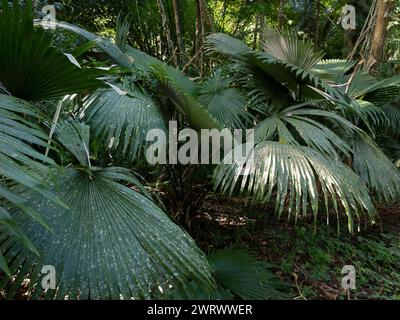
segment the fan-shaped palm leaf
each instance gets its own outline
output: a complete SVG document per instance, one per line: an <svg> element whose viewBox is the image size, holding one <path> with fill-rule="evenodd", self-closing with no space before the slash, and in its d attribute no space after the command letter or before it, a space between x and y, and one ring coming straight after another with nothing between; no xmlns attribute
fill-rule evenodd
<svg viewBox="0 0 400 320"><path fill-rule="evenodd" d="M267 28L264 32L264 40L261 45L264 51L267 52L281 61L298 67L304 70L311 70L315 65L321 61L324 55L323 51L317 51L313 46L311 41L306 39L302 40L298 38L296 34L292 31L287 32L285 35L280 31L275 29Z"/></svg>
<svg viewBox="0 0 400 320"><path fill-rule="evenodd" d="M14 96L28 100L38 100L52 98L102 87L104 82L95 79L105 72L94 69L82 69L71 63L67 57L51 45L51 36L41 28L34 30L33 24L31 0L27 1L22 13L18 1L14 1L13 9L9 9L7 0L3 0L3 8L0 14L0 81L9 93Z"/></svg>
<svg viewBox="0 0 400 320"><path fill-rule="evenodd" d="M124 184L129 183L137 188L138 182L127 169L114 167L105 168L89 167L82 159L80 169L69 168L55 172L48 178L52 192L68 205L69 209L57 207L46 198L36 192L18 187L18 193L36 209L41 211L44 217L52 227L53 232L48 231L32 219L26 219L19 210L10 210L10 214L19 224L24 232L29 233L32 242L37 248L41 256L36 256L9 237L9 233L2 229L0 233L0 249L11 262L10 269L12 274L18 273L12 284L5 278L0 285L0 289L9 284L8 292L9 296L13 295L26 277L30 278L30 292L33 298L45 297L63 299L67 296L71 299L111 299L150 298L155 296L157 290L164 292L174 289L181 290L192 280L211 292L214 288L210 265L188 234L170 220L167 215L147 197ZM55 134L60 142L67 142L65 147L79 158L86 149L82 142L88 139L88 127L75 122L68 121L60 124ZM54 265L56 272L57 290L44 290L40 285L40 271L43 265Z"/></svg>
<svg viewBox="0 0 400 320"><path fill-rule="evenodd" d="M30 206L22 196L13 191L12 185L17 184L22 185L38 192L43 196L61 205L59 200L49 192L47 186L42 182L42 177L48 170L44 163L53 164L52 160L44 156L31 146L47 147L47 135L33 122L26 119L31 118L33 121L37 116L32 107L26 102L10 96L0 95L0 174L1 178L0 187L0 224L2 224L21 242L34 252L38 252L36 250L9 214L9 206L17 207L37 221L43 226L48 227L48 225L39 212ZM0 268L8 273L9 271L0 249Z"/></svg>
<svg viewBox="0 0 400 320"><path fill-rule="evenodd" d="M305 108L306 104L301 104L286 108L277 114L262 121L256 126L255 131L257 141L273 140L273 138L277 138L280 142L297 145L306 145L334 158L339 159L337 149L348 155L351 150L350 146L327 126L323 124L321 120L333 121L346 131L351 132L357 131L357 128L351 123L337 114L324 110Z"/></svg>
<svg viewBox="0 0 400 320"><path fill-rule="evenodd" d="M356 62L347 60L333 59L325 59L327 60L322 60L313 66L312 71L314 73L326 81L332 82L336 82L343 78L347 72L351 70L355 66Z"/></svg>
<svg viewBox="0 0 400 320"><path fill-rule="evenodd" d="M132 161L138 157L146 144L146 136L149 130L154 129L160 129L165 130L165 124L163 116L158 106L149 95L136 86L131 88L123 87L129 93L122 95L112 89L101 91L97 93L86 101L84 105L83 118L86 123L90 124L93 129L93 134L105 145L109 147L113 153L120 154Z"/></svg>
<svg viewBox="0 0 400 320"><path fill-rule="evenodd" d="M40 271L43 265L53 265L56 271L57 290L48 290L45 297L63 299L66 295L71 299L110 299L151 298L157 289L166 292L172 288L181 288L190 280L195 280L211 291L213 287L210 267L205 257L196 246L191 237L171 221L166 214L147 198L114 180L117 172L119 179L131 181L124 170L120 172L115 168L101 169L93 168L90 173L71 169L55 174L52 190L70 209L61 209L42 197L29 191L23 195L36 209L40 210L53 229L53 234L33 221L22 218L20 212L12 212L12 216L19 222L23 230L30 234L31 240L38 249L40 257L33 255L14 241L7 240L7 233L1 232L0 246L7 259L14 262L9 266L12 273L20 272L8 292L10 296L26 277L30 277L30 289L34 288L33 298L40 298L44 292L40 284Z"/></svg>
<svg viewBox="0 0 400 320"><path fill-rule="evenodd" d="M234 165L219 165L215 172L215 183L224 192L233 192L236 186L240 186L241 193L246 191L252 195L255 200L265 202L269 200L274 190L276 191L276 208L280 216L287 205L289 216L295 215L296 220L300 215L302 209L304 217L307 213L310 206L316 220L319 207L319 192L321 191L324 196L327 217L329 222L329 202L331 202L338 216L338 201L342 206L348 218L349 231L353 231L353 214L360 218L362 212L367 212L368 217L373 219L375 211L367 190L362 181L352 170L339 161L328 159L322 156L313 149L274 142L262 142L254 148L254 162L247 159L238 159ZM318 180L320 185L320 191L317 182Z"/></svg>
<svg viewBox="0 0 400 320"><path fill-rule="evenodd" d="M198 92L198 101L205 106L208 110L220 123L229 128L234 129L245 129L245 123L251 120L246 109L247 104L246 97L237 88L231 87L231 83L232 79L224 77L221 71L217 71L213 77L208 79L200 85Z"/></svg>
<svg viewBox="0 0 400 320"><path fill-rule="evenodd" d="M242 299L253 299L257 300L282 298L286 296L281 290L283 285L270 269L272 267L267 263L260 260L251 252L245 249L232 247L226 249L214 251L208 259L215 270L214 275L217 282L220 286L229 290Z"/></svg>
<svg viewBox="0 0 400 320"><path fill-rule="evenodd" d="M391 104L386 104L382 106L381 107L386 117L387 121L388 122L384 123L389 128L391 132L398 133L400 132L400 110L398 106Z"/></svg>
<svg viewBox="0 0 400 320"><path fill-rule="evenodd" d="M279 36L279 39L275 39L280 47L276 52L271 49L277 56L275 56L269 52L254 51L238 40L223 34L212 34L207 39L207 45L208 51L220 53L231 57L237 66L235 70L240 72L247 81L252 80L255 91L267 91L267 96L272 93L267 89L271 84L271 80L289 89L291 96L295 96L304 100L308 97L314 99L326 98L343 100L341 94L334 88L330 86L313 72L312 67L321 59L321 54L314 52L309 44L305 44L293 36ZM268 85L264 88L258 84L261 82L268 81ZM281 43L281 40L285 39L286 46ZM249 78L249 73L253 76ZM291 42L291 46L287 45Z"/></svg>

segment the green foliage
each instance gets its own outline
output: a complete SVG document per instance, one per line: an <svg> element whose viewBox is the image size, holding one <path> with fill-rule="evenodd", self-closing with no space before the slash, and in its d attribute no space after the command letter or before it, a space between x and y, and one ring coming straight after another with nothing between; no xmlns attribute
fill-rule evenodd
<svg viewBox="0 0 400 320"><path fill-rule="evenodd" d="M222 128L222 126L209 111L201 104L197 101L195 96L197 88L196 89L196 84L182 74L179 70L160 63L159 63L152 66L153 74L159 82L160 88L159 88L163 93L164 97L169 98L172 102L185 116L190 125L195 129L207 129Z"/></svg>
<svg viewBox="0 0 400 320"><path fill-rule="evenodd" d="M14 1L13 9L8 9L8 0L3 0L3 8L0 14L0 81L10 95L28 100L40 100L58 97L68 94L91 90L103 86L102 81L95 79L105 72L94 69L82 69L71 63L67 57L51 44L51 37L41 28L35 30L33 26L31 0L28 1L22 11L19 6L19 1Z"/></svg>
<svg viewBox="0 0 400 320"><path fill-rule="evenodd" d="M45 218L52 227L52 233L30 220L25 218L18 212L12 213L38 249L40 256L36 257L14 242L4 241L8 234L3 232L1 249L12 263L10 269L13 274L20 270L18 277L12 285L18 288L26 276L30 274L32 289L39 280L40 268L44 265L54 265L57 271L58 291L48 291L46 298L54 298L63 299L66 294L71 298L90 299L119 299L121 294L124 299L137 298L150 298L152 293L160 287L167 291L170 285L174 287L182 287L188 279L195 279L208 290L212 289L213 283L210 274L211 270L205 258L188 235L171 221L165 214L148 199L116 181L122 179L131 180L124 170L114 168L94 169L89 172L83 172L72 169L54 175L54 179L52 191L69 206L69 210L60 209L34 193L22 193L36 210L40 210ZM42 290L39 283L33 293L33 298L41 298ZM9 295L14 291L10 288Z"/></svg>
<svg viewBox="0 0 400 320"><path fill-rule="evenodd" d="M93 95L84 103L83 120L93 128L93 134L103 147L102 148L108 147L113 155L118 156L123 159L128 159L132 162L138 158L146 145L146 136L149 130L154 129L158 129L165 130L165 126L164 119L159 107L151 97L145 92L135 85L126 85L122 88L124 94L119 93L112 89L100 91Z"/></svg>
<svg viewBox="0 0 400 320"><path fill-rule="evenodd" d="M317 180L319 182L325 202L325 208L329 219L329 201L331 201L339 221L339 214L338 201L342 206L348 218L348 229L352 233L354 216L359 219L362 213L366 212L369 219L374 219L376 212L366 188L359 177L341 162L329 160L310 148L268 141L258 144L254 151L254 161L249 162L245 159L232 165L219 165L215 172L216 185L220 187L222 191L232 193L236 185L240 186L240 191L251 195L253 199L264 203L268 201L275 190L276 200L276 209L280 217L284 208L288 208L289 219L293 215L297 221L302 211L302 216L307 216L310 208L313 211L315 221L319 212L319 191L317 187Z"/></svg>
<svg viewBox="0 0 400 320"><path fill-rule="evenodd" d="M140 165L148 131L155 128L166 130L166 120L177 120L180 128L189 126L194 129L256 129L255 162L242 161L217 166L214 173L215 187L231 195L237 192L248 196L251 203L266 206L272 198L279 218L285 212L299 224L312 216L316 227L323 207L328 225L333 213L339 226L344 213L350 233L363 222L376 222L375 200L393 201L400 197L400 174L393 161L400 162L399 132L400 114L398 110L400 76L379 79L357 69L356 62L338 59L323 60L324 53L313 46L332 36L323 31L340 12L339 3L326 16L321 12L333 4L330 0L297 2L292 7L271 2L222 1L204 2L198 9L194 1L181 1L180 15L184 52L179 52L180 68L168 66L179 32L174 33L174 13L170 1L165 0L165 24L156 23L162 19L156 1L121 1L98 4L94 0L74 4L63 2L61 17L71 8L81 8L71 20L81 22L112 37L115 41L66 22L58 22L56 31L44 31L37 20L34 28L31 0L21 10L19 1L14 1L12 8L3 0L0 15L0 90L8 95L0 96L0 267L6 274L0 281L0 288L5 288L9 297L14 297L26 278L30 280L28 295L33 298L114 299L127 298L266 299L283 297L282 284L272 272L272 266L260 261L250 250L231 248L216 251L207 259L187 233L173 222L153 201L146 187L131 173L131 168L148 171ZM334 238L325 228L317 239L305 229L299 229L294 252L281 262L281 269L288 274L299 263L297 254L309 259L302 264L316 281L335 281L334 272L327 266L358 257L362 283L383 281L384 297L398 293L394 284L399 282L398 239L392 236L384 240L375 238ZM179 168L168 166L159 170L161 183L177 189L185 204L177 214L172 203L167 210L179 222L183 212L188 228L194 210L188 205L197 177L208 171L196 171L197 167ZM39 282L41 265L55 265L57 272L58 290L41 291ZM303 297L317 294L312 286L303 287L303 294L297 282L296 286ZM267 27L276 24L292 29L285 33ZM204 34L213 29L205 44L206 56L201 50ZM68 165L59 169L47 154L51 156ZM380 266L391 273L387 278L379 276ZM99 90L105 83L98 78L103 75L111 88ZM238 240L247 232L245 228L231 238ZM260 10L271 10L267 22ZM52 105L58 105L51 123L47 117L54 112ZM50 148L53 132L57 149ZM78 56L83 64L92 68L78 66ZM367 251L374 252L374 258L368 258ZM163 181L167 172L171 183ZM298 27L305 31L301 36Z"/></svg>
<svg viewBox="0 0 400 320"><path fill-rule="evenodd" d="M235 299L252 300L279 299L287 298L288 286L274 275L271 265L258 259L254 253L248 250L235 247L222 249L212 252L208 259L214 270L213 275L217 284L217 288L209 294L199 286L197 282L190 282L188 286L183 290L177 291L171 293L171 298L176 299L203 300L231 300Z"/></svg>
<svg viewBox="0 0 400 320"><path fill-rule="evenodd" d="M49 228L48 223L44 219L40 211L30 205L14 188L15 185L20 185L35 191L40 194L48 200L59 204L63 204L48 189L46 185L42 180L42 176L47 173L48 169L47 165L54 165L53 161L36 150L33 146L46 147L47 145L46 141L47 135L34 123L38 116L33 107L26 102L10 96L0 95L0 174L2 178L0 182L0 194L1 198L0 207L0 227L4 228L20 242L33 252L37 254L37 250L17 224L9 209L17 207L25 214L25 218L30 217L36 221L43 227ZM9 275L11 275L8 267L1 250L0 253L0 268Z"/></svg>
<svg viewBox="0 0 400 320"><path fill-rule="evenodd" d="M399 250L400 240L399 235L395 232L378 234L368 233L354 237L343 234L339 236L333 231L323 226L318 229L318 234L311 233L304 227L298 227L292 234L282 233L276 233L272 248L274 252L279 253L275 250L282 250L274 244L285 242L290 249L288 255L279 259L278 265L285 275L289 276L293 273L297 274L299 287L295 294L302 293L306 299L315 299L324 294L319 285L328 283L331 288L332 296L325 296L331 299L367 299L397 299L399 292L398 284L400 280ZM351 290L349 297L341 287L341 281L342 277L341 270L344 265L354 265L356 272L356 290Z"/></svg>
<svg viewBox="0 0 400 320"><path fill-rule="evenodd" d="M61 208L39 194L25 189L18 190L19 194L30 203L34 209L41 212L52 228L50 232L31 219L27 219L19 211L13 210L11 214L38 249L40 256L36 256L14 241L9 239L9 233L5 230L1 230L0 247L2 252L6 252L6 259L12 261L10 268L11 274L19 273L8 291L11 298L28 274L31 278L30 295L33 288L33 298L42 298L43 291L38 283L41 265L53 265L57 271L58 291L47 291L45 297L62 299L67 295L72 298L90 299L149 298L159 287L166 291L172 288L183 288L190 278L195 281L206 290L211 291L214 286L209 264L188 234L175 224L148 198L121 183L137 184L136 178L132 177L127 169L112 167L102 169L90 166L87 147L89 136L89 127L74 123L67 122L60 125L57 134L58 140L66 143L66 147L77 157L83 167L74 169L70 168L54 173L48 178L51 186L50 191L56 195L67 205L69 209ZM0 288L10 283L5 279Z"/></svg>
<svg viewBox="0 0 400 320"><path fill-rule="evenodd" d="M272 267L268 263L258 260L256 256L248 250L231 247L226 249L214 251L210 256L209 260L215 271L214 275L216 280L219 285L229 290L235 295L246 300L259 299L275 299L285 297L285 293L278 291L284 287L283 283L279 281L270 269Z"/></svg>
<svg viewBox="0 0 400 320"><path fill-rule="evenodd" d="M198 101L204 105L208 110L220 123L229 128L234 129L245 128L245 123L249 122L251 119L246 109L247 101L245 97L239 89L231 86L232 79L223 76L222 71L217 71L212 78L207 79L203 82L198 90Z"/></svg>

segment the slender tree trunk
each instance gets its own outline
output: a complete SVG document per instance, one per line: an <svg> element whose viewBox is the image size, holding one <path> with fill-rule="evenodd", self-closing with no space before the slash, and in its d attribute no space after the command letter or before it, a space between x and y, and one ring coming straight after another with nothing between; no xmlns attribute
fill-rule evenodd
<svg viewBox="0 0 400 320"><path fill-rule="evenodd" d="M316 14L315 31L315 36L314 40L315 46L317 49L319 46L319 28L321 12L321 0L317 0L316 7Z"/></svg>
<svg viewBox="0 0 400 320"><path fill-rule="evenodd" d="M285 17L284 9L286 1L287 0L280 0L279 4L278 19L278 27L280 30L283 26Z"/></svg>
<svg viewBox="0 0 400 320"><path fill-rule="evenodd" d="M222 32L225 32L225 19L228 6L227 0L224 0L223 4L222 21L222 25L221 23L222 28Z"/></svg>
<svg viewBox="0 0 400 320"><path fill-rule="evenodd" d="M181 17L180 11L181 5L181 4L180 0L173 0L174 17L175 21L175 25L177 41L179 53L179 59L178 61L181 65L185 63L185 47L182 34Z"/></svg>
<svg viewBox="0 0 400 320"><path fill-rule="evenodd" d="M265 28L266 26L265 21L265 17L263 4L264 0L259 0L259 5L260 3L261 9L259 15L259 33L260 47L264 40Z"/></svg>
<svg viewBox="0 0 400 320"><path fill-rule="evenodd" d="M369 56L367 64L367 69L376 69L383 60L385 44L387 33L387 29L390 19L390 15L394 7L394 0L378 0L377 14L375 28L372 36L371 45Z"/></svg>
<svg viewBox="0 0 400 320"><path fill-rule="evenodd" d="M202 50L204 34L205 31L204 26L204 9L203 5L202 0L196 0L196 34L195 38L196 46L196 50L195 50L198 57L197 59L198 69L199 67L200 76L204 75L203 55L201 51Z"/></svg>
<svg viewBox="0 0 400 320"><path fill-rule="evenodd" d="M178 66L178 63L175 51L175 47L173 41L171 37L171 32L170 27L168 22L168 18L166 13L164 5L163 0L157 0L158 7L160 12L162 22L162 26L166 39L168 50L172 58L175 65L176 66Z"/></svg>
<svg viewBox="0 0 400 320"><path fill-rule="evenodd" d="M257 44L259 29L259 17L260 16L256 15L256 23L253 34L253 50L256 50L257 48Z"/></svg>

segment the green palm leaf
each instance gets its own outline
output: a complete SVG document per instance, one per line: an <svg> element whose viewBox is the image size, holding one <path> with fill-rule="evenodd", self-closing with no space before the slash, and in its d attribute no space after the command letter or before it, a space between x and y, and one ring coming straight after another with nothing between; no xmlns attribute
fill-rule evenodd
<svg viewBox="0 0 400 320"><path fill-rule="evenodd" d="M325 158L314 150L309 148L268 141L257 145L254 150L254 161L246 161L249 159L238 159L234 165L219 165L215 172L215 184L224 192L232 193L237 185L241 192L246 192L252 195L253 199L264 203L269 201L274 190L276 195L276 209L280 217L285 207L288 208L289 219L293 215L297 219L303 211L303 217L307 215L310 208L316 220L319 209L319 192L323 194L328 222L329 220L329 202L331 202L339 220L338 202L342 205L347 216L349 231L353 231L354 214L359 219L364 211L368 217L374 220L375 210L367 190L362 181L352 170L339 161ZM320 190L318 187L319 180Z"/></svg>
<svg viewBox="0 0 400 320"><path fill-rule="evenodd" d="M209 257L209 261L215 270L214 276L218 284L224 288L229 290L242 299L247 300L278 299L286 296L281 290L283 285L277 278L270 269L272 267L267 263L260 260L251 252L245 249L232 247L226 249L214 251Z"/></svg>
<svg viewBox="0 0 400 320"><path fill-rule="evenodd" d="M213 77L208 79L200 85L198 92L198 101L205 106L208 110L220 123L229 128L234 129L245 129L245 123L249 122L251 119L246 109L247 103L246 98L239 89L230 86L232 79L224 77L221 71L217 71Z"/></svg>
<svg viewBox="0 0 400 320"><path fill-rule="evenodd" d="M325 59L327 60L322 60L313 66L312 71L314 73L326 81L335 82L343 78L347 72L351 70L356 64L354 61L335 59Z"/></svg>
<svg viewBox="0 0 400 320"><path fill-rule="evenodd" d="M350 133L353 133L359 130L354 125L342 117L334 113L328 111L308 108L303 108L308 104L301 104L286 108L277 114L262 121L255 127L255 132L257 141L273 140L274 138L284 143L299 145L306 145L317 150L326 155L334 158L339 159L338 150L349 156L351 150L350 146L333 131L328 126L323 123L324 119L328 124L332 121L338 125L344 130Z"/></svg>
<svg viewBox="0 0 400 320"><path fill-rule="evenodd" d="M201 104L197 101L195 96L196 94L197 88L196 84L186 77L178 70L161 63L152 65L153 74L159 82L161 92L172 101L177 108L184 114L187 120L194 129L222 129L223 127L213 115Z"/></svg>
<svg viewBox="0 0 400 320"><path fill-rule="evenodd" d="M81 69L70 62L68 58L51 45L51 36L41 28L34 30L33 24L31 0L27 1L22 13L18 1L14 1L13 9L8 9L8 0L3 0L3 9L0 15L0 81L8 92L14 96L28 100L40 100L63 96L63 95L95 89L103 86L103 82L96 79L104 72L96 69Z"/></svg>
<svg viewBox="0 0 400 320"><path fill-rule="evenodd" d="M57 290L47 290L46 298L64 299L66 295L71 299L110 299L151 298L159 290L166 292L172 288L183 288L189 280L194 280L207 289L212 290L214 286L210 273L211 269L206 258L197 247L189 235L171 221L162 210L147 198L113 179L118 171L118 168L94 169L89 173L72 169L66 169L62 172L55 173L56 179L52 179L52 190L70 209L61 209L36 193L27 192L23 195L36 209L40 210L53 229L51 233L33 221L22 217L20 211L13 211L12 216L18 221L25 232L30 234L31 240L38 249L40 257L33 255L14 241L7 240L6 232L0 233L0 247L7 259L12 260L10 271L15 274L19 269L18 276L8 291L10 295L20 286L25 277L30 277L30 289L34 288L31 298L40 298L44 292L40 284L40 271L43 265L53 265L56 270ZM118 174L119 179L131 181L123 169ZM4 287L9 281L4 281L0 287Z"/></svg>
<svg viewBox="0 0 400 320"><path fill-rule="evenodd" d="M309 43L303 42L293 35L288 35L284 36L278 35L271 39L271 43L275 43L279 47L274 50L274 45L268 43L266 46L269 51L263 52L252 50L243 43L227 35L221 34L212 34L207 39L207 47L210 52L223 54L231 57L236 66L235 70L241 73L244 81L251 81L255 91L251 93L261 94L272 95L268 87L274 86L278 88L273 91L278 91L280 96L282 96L282 88L279 86L284 86L288 89L291 96L295 96L304 100L308 98L316 99L325 98L342 101L342 95L334 88L328 85L325 81L312 71L312 67L321 60L322 56L321 52L316 52Z"/></svg>
<svg viewBox="0 0 400 320"><path fill-rule="evenodd" d="M165 130L165 124L163 116L158 106L148 94L144 92L136 85L131 88L124 87L123 90L127 90L128 94L122 95L112 89L100 91L86 101L84 105L83 120L87 123L91 125L93 135L101 141L103 145L108 146L114 154L120 154L123 158L127 157L131 162L137 159L146 144L146 136L149 130L154 129L160 129Z"/></svg>
<svg viewBox="0 0 400 320"><path fill-rule="evenodd" d="M278 30L269 28L263 31L265 39L262 44L263 51L267 52L281 61L298 67L304 70L311 70L315 65L321 61L324 55L323 51L316 51L310 40L300 40L293 31L288 32L285 34Z"/></svg>
<svg viewBox="0 0 400 320"><path fill-rule="evenodd" d="M357 136L355 136L351 143L353 151L353 166L355 171L362 179L369 188L380 198L382 198L387 201L391 201L397 199L400 193L400 173L396 167L379 148L372 139L361 138Z"/></svg>
<svg viewBox="0 0 400 320"><path fill-rule="evenodd" d="M22 185L41 194L44 197L60 205L62 204L52 193L48 191L48 187L43 181L43 176L47 173L48 169L45 164L55 164L52 160L44 156L32 146L46 148L47 135L33 122L37 116L32 106L22 100L10 96L0 95L0 174L1 178L0 187L0 224L5 228L19 241L34 253L38 252L9 214L9 207L18 207L26 214L48 229L48 224L38 210L34 208L19 194L14 191L13 187L17 184ZM9 270L0 250L0 268L10 275Z"/></svg>

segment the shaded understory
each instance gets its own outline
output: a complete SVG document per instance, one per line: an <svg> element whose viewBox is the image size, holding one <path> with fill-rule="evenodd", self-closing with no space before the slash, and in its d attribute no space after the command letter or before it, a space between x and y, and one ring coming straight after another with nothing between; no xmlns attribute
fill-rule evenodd
<svg viewBox="0 0 400 320"><path fill-rule="evenodd" d="M380 220L375 226L363 228L353 236L348 234L345 223L338 234L335 221L328 227L321 220L315 234L313 221L302 221L295 225L282 220L278 222L271 209L250 208L243 199L223 198L218 195L210 194L191 222L190 232L202 249L208 253L214 249L237 245L254 250L260 258L273 264L276 275L290 285L290 296L294 299L400 299L400 205L378 206ZM345 265L354 265L356 272L356 289L346 293L341 286L342 277L341 270Z"/></svg>

